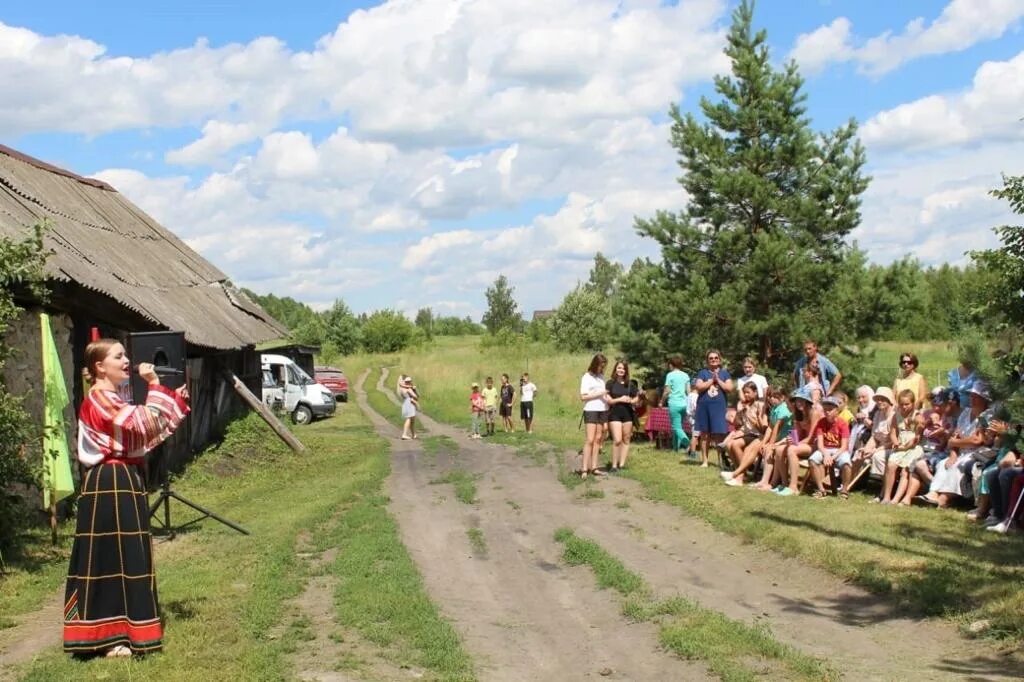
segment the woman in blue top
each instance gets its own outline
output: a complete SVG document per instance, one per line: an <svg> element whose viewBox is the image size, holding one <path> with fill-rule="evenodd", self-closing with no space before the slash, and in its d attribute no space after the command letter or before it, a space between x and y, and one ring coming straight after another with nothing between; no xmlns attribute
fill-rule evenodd
<svg viewBox="0 0 1024 682"><path fill-rule="evenodd" d="M725 396L733 390L734 384L730 374L723 366L720 352L716 350L709 350L706 355L706 367L698 372L694 385L698 393L697 406L694 425L694 429L700 432L701 467L708 467L708 448L710 442L719 443L729 431L726 415L727 404Z"/></svg>
<svg viewBox="0 0 1024 682"><path fill-rule="evenodd" d="M674 451L689 447L689 439L683 428L683 418L686 412L690 381L689 375L682 370L682 358L676 354L668 360L669 371L666 376L661 405L668 406L673 435L673 447Z"/></svg>

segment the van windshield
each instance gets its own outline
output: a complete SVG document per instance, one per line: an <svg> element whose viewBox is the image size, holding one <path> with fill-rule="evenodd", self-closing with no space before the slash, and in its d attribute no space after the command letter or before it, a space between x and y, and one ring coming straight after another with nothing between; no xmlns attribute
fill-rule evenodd
<svg viewBox="0 0 1024 682"><path fill-rule="evenodd" d="M291 378L294 383L299 385L303 385L315 383L312 378L296 365L293 364L288 366L289 371L291 374Z"/></svg>

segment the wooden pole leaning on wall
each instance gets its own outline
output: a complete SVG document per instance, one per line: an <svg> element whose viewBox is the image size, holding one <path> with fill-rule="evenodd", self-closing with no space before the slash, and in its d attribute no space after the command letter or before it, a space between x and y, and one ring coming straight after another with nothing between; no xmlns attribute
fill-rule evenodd
<svg viewBox="0 0 1024 682"><path fill-rule="evenodd" d="M271 411L269 407L256 397L239 378L232 373L227 373L230 383L236 391L249 406L253 408L284 442L296 453L306 453L306 448L292 433Z"/></svg>

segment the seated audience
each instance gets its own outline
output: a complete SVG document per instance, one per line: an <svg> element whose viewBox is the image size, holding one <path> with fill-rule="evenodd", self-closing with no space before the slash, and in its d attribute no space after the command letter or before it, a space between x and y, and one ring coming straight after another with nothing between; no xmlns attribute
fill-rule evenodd
<svg viewBox="0 0 1024 682"><path fill-rule="evenodd" d="M889 452L892 446L892 424L894 416L894 396L890 387L878 387L873 397L876 406L871 421L871 435L867 442L855 452L853 459L855 464L862 463L870 465L870 475L876 478L884 478ZM875 501L881 501L880 497Z"/></svg>
<svg viewBox="0 0 1024 682"><path fill-rule="evenodd" d="M881 503L910 505L914 495L908 495L913 468L918 460L924 458L924 451L921 442L923 428L922 417L916 408L917 400L915 393L909 389L905 389L898 394L891 438L892 446L887 463L883 482ZM894 493L893 485L897 486Z"/></svg>
<svg viewBox="0 0 1024 682"><path fill-rule="evenodd" d="M783 390L777 387L772 387L767 392L767 402L770 410L768 419L769 427L760 443L763 471L761 481L753 485L756 489L767 491L773 490L777 486L781 489L782 472L784 471L785 451L790 442L789 435L793 427L793 416Z"/></svg>
<svg viewBox="0 0 1024 682"><path fill-rule="evenodd" d="M962 411L955 431L948 441L948 456L937 468L927 494L916 498L920 501L946 509L961 499L971 499L974 495L971 476L976 454L980 457L986 457L991 444L986 442L986 433L987 419L982 416L991 403L991 396L988 389L984 384L977 382L967 391L970 398L970 408Z"/></svg>
<svg viewBox="0 0 1024 682"><path fill-rule="evenodd" d="M726 484L732 486L741 486L746 473L756 462L761 453L762 440L768 425L764 407L764 401L759 399L756 384L749 380L741 390L741 401L737 408L737 429L734 433L739 435L732 440L729 451L730 460L737 463L735 470L722 472L722 476Z"/></svg>
<svg viewBox="0 0 1024 682"><path fill-rule="evenodd" d="M809 458L815 450L815 428L822 415L822 410L820 405L814 402L810 394L803 389L798 389L792 393L794 423L790 435L790 441L785 450L785 464L787 472L787 484L776 489L776 493L783 496L799 495L799 480L800 460ZM776 467L781 463L777 462Z"/></svg>
<svg viewBox="0 0 1024 682"><path fill-rule="evenodd" d="M873 415L876 408L873 401L874 389L867 385L862 385L856 390L855 395L857 403L857 409L851 427L849 450L852 455L867 443L871 436Z"/></svg>
<svg viewBox="0 0 1024 682"><path fill-rule="evenodd" d="M823 498L826 494L824 483L826 472L830 479L832 489L840 495L842 499L847 499L851 477L851 457L848 451L849 429L847 422L839 417L840 401L834 396L828 396L822 400L823 417L816 424L813 434L815 451L809 458L811 475L816 489L812 494L812 498ZM836 483L838 478L842 480L842 489Z"/></svg>

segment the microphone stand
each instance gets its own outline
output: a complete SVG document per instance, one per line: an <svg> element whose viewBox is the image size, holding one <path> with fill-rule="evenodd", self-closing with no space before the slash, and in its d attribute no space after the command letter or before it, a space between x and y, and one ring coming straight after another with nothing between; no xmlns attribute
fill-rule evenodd
<svg viewBox="0 0 1024 682"><path fill-rule="evenodd" d="M169 466L164 451L164 445L162 444L152 451L160 453L160 485L155 502L150 506L149 513L151 521L155 520L170 539L174 539L178 532L205 519L210 518L244 535L250 535L249 531L190 500L182 496L173 490L170 483ZM175 528L171 522L170 502L172 498L200 513L201 515ZM158 375L173 375L182 376L186 372L175 368L159 366L154 368ZM189 452L192 450L191 414L187 415L186 422ZM161 506L163 507L163 517L162 522L156 515ZM150 462L157 458L150 456Z"/></svg>

